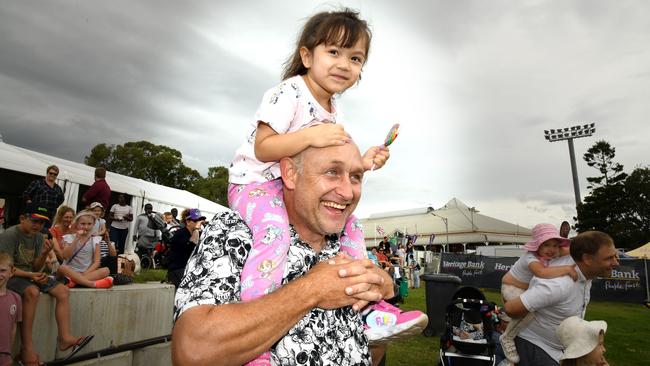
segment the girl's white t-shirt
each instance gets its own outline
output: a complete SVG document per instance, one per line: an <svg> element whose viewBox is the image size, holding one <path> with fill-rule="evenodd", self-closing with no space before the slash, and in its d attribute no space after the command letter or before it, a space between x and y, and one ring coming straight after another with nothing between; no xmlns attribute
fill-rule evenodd
<svg viewBox="0 0 650 366"><path fill-rule="evenodd" d="M78 253L70 260L63 261L77 272L83 272L87 270L93 262L93 258L95 245L98 245L101 238L96 236L90 236L86 243L79 242L73 250L73 254ZM63 240L66 246L72 244L76 235L74 234L68 234L63 236Z"/></svg>
<svg viewBox="0 0 650 366"><path fill-rule="evenodd" d="M325 123L342 123L342 113L337 109L335 97L331 99L331 113L325 110L312 95L301 76L294 76L284 81L277 86L268 90L265 94L253 120L250 125L250 132L247 139L237 150L229 171L229 183L237 184L261 183L280 178L279 162L261 162L255 157L254 146L257 127L259 121L267 123L273 130L279 134L289 133Z"/></svg>
<svg viewBox="0 0 650 366"><path fill-rule="evenodd" d="M510 269L510 273L515 279L524 283L529 283L533 276L533 274L529 267L529 264L535 261L541 262L532 252L528 251L520 257Z"/></svg>

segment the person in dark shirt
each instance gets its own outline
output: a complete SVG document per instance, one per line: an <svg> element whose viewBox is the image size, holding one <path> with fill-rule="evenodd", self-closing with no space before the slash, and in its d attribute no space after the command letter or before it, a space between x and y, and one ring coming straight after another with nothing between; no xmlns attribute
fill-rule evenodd
<svg viewBox="0 0 650 366"><path fill-rule="evenodd" d="M98 202L102 204L102 206L106 208L109 207L110 200L111 194L111 190L105 179L106 175L106 169L102 167L95 168L94 179L95 181L86 193L83 195L82 200L84 204L89 205L94 202Z"/></svg>
<svg viewBox="0 0 650 366"><path fill-rule="evenodd" d="M59 169L56 165L52 165L46 168L46 175L44 179L38 179L31 182L22 195L26 204L31 204L43 206L47 209L49 217L54 217L57 209L64 201L64 193L61 187L55 182L59 173ZM51 224L50 221L46 221L44 227L49 228Z"/></svg>
<svg viewBox="0 0 650 366"><path fill-rule="evenodd" d="M198 209L194 208L189 210L188 214L184 221L184 226L176 230L170 241L170 253L167 277L168 281L173 284L177 288L182 280L185 268L190 257L196 245L199 241L200 229L206 217L201 215L201 213Z"/></svg>
<svg viewBox="0 0 650 366"><path fill-rule="evenodd" d="M390 246L388 238L385 235L383 239L383 240L379 242L379 243L377 247L378 251L383 253L388 256L390 253Z"/></svg>

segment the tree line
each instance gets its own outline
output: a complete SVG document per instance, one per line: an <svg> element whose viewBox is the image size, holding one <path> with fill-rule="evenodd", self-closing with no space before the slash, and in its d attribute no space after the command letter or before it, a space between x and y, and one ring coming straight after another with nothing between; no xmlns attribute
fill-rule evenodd
<svg viewBox="0 0 650 366"><path fill-rule="evenodd" d="M104 143L94 146L84 160L85 164L94 167L103 166L109 171L170 187L188 191L227 207L228 168L222 166L210 167L205 178L196 170L185 165L182 161L182 153L175 149L162 145L156 145L147 141L126 142L122 145L109 145Z"/></svg>
<svg viewBox="0 0 650 366"><path fill-rule="evenodd" d="M629 174L625 173L623 165L615 161L615 149L607 141L602 140L597 142L582 156L586 163L598 171L598 175L587 178L589 193L577 208L577 217L574 217L576 231L599 230L609 233L615 240L617 247L633 249L650 241L650 167L637 167ZM182 152L163 145L156 145L144 140L117 145L99 144L93 147L89 155L85 157L85 164L93 167L102 166L112 172L175 188L189 191L207 199L227 207L228 169L222 166L210 167L205 177L182 162Z"/></svg>
<svg viewBox="0 0 650 366"><path fill-rule="evenodd" d="M599 140L582 156L587 165L594 168L598 171L598 175L587 178L589 193L577 208L577 217L574 217L576 231L581 232L592 230L598 230L606 232L612 236L617 247L633 249L650 241L650 168L643 166L636 167L630 174L625 173L623 165L615 161L616 152L614 147L604 140Z"/></svg>

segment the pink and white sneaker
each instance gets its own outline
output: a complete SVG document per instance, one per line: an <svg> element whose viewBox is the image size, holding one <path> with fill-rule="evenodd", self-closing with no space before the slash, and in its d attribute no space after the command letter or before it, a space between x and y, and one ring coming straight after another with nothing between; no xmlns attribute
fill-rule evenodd
<svg viewBox="0 0 650 366"><path fill-rule="evenodd" d="M365 333L371 345L380 344L406 339L419 334L424 330L428 323L428 316L422 312L418 310L403 312L398 308L382 300L367 307L362 313L364 323Z"/></svg>

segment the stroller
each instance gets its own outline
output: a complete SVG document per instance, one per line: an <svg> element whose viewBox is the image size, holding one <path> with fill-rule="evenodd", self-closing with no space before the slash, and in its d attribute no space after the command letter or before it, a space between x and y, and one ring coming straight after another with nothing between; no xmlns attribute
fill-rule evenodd
<svg viewBox="0 0 650 366"><path fill-rule="evenodd" d="M454 294L452 302L446 307L445 326L445 331L440 340L440 366L472 366L495 365L495 345L492 339L492 332L494 328L493 316L496 305L487 301L484 295L479 289L472 287L462 287Z"/></svg>
<svg viewBox="0 0 650 366"><path fill-rule="evenodd" d="M155 244L153 248L147 248L136 246L136 253L138 254L140 261L140 265L142 269L159 268L167 268L169 257L169 244L174 233L179 227L174 227L168 228L166 223L158 212L153 212L148 215L149 219L148 226L152 229L161 231L161 241Z"/></svg>

